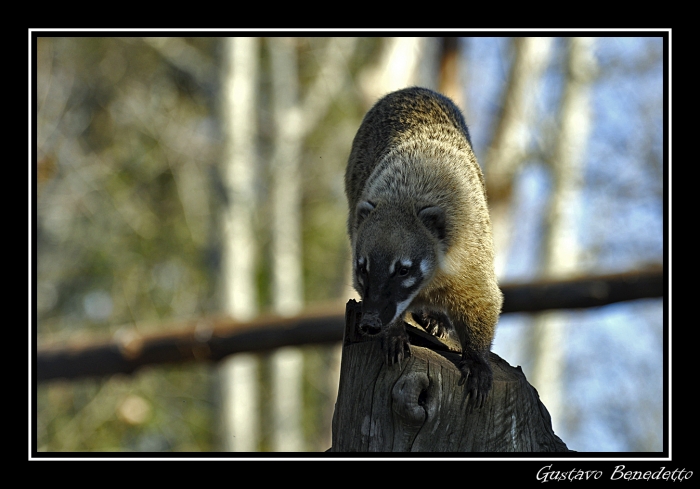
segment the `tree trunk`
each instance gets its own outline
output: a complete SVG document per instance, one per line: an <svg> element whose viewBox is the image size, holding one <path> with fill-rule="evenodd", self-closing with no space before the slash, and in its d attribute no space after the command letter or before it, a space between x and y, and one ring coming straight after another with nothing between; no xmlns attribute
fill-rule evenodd
<svg viewBox="0 0 700 489"><path fill-rule="evenodd" d="M567 447L552 431L550 418L536 391L527 381L520 368L514 368L495 354L489 354L494 376L494 386L485 405L481 410L469 411L462 386L458 385L461 375L457 367L460 356L434 337L407 324L407 328L411 341L411 357L401 365L387 366L378 340L361 335L355 325L359 322L360 304L351 299L346 306L346 324L339 391L333 421L333 443L330 452L537 452L568 451Z"/></svg>
<svg viewBox="0 0 700 489"><path fill-rule="evenodd" d="M364 69L358 77L358 83L366 106L370 107L381 97L392 91L411 86L415 84L421 72L420 67L420 62L423 58L422 53L429 39L418 37L390 37L384 38L379 60L374 64Z"/></svg>
<svg viewBox="0 0 700 489"><path fill-rule="evenodd" d="M539 118L538 101L542 77L549 61L553 39L546 37L513 38L512 43L514 54L502 107L495 131L484 162L485 179L494 239L496 272L499 277L503 277L510 252L513 229L513 189L515 177L528 157L534 132Z"/></svg>
<svg viewBox="0 0 700 489"><path fill-rule="evenodd" d="M298 314L303 307L303 290L301 222L302 182L300 169L303 135L300 124L299 87L296 46L293 38L272 37L268 40L273 87L272 104L275 124L274 149L271 163L272 193L273 207L271 228L272 248L272 299L275 312L283 316ZM284 452L304 451L302 422L302 411L303 355L301 349L290 347L276 351L271 357L273 421L273 450Z"/></svg>
<svg viewBox="0 0 700 489"><path fill-rule="evenodd" d="M568 42L566 78L560 108L558 134L551 161L552 189L544 233L542 275L550 278L567 279L579 273L580 247L578 236L581 226L582 193L588 141L592 119L591 96L591 86L596 70L594 52L595 38L570 38ZM555 425L560 426L563 421L564 399L565 390L563 386L567 334L566 317L557 312L548 311L537 316L530 336L532 365L531 376L534 385L538 386L551 411Z"/></svg>
<svg viewBox="0 0 700 489"><path fill-rule="evenodd" d="M227 193L227 205L223 212L222 227L223 260L221 273L222 311L237 320L249 320L257 314L257 299L255 283L255 270L257 243L253 224L256 207L255 178L257 163L257 132L256 99L258 71L259 41L255 38L228 38L224 40L225 55L221 81L223 102L222 119L225 143L222 165L223 183ZM259 439L258 359L248 353L230 357L221 363L219 384L221 395L221 424L220 433L222 448L227 451L258 451Z"/></svg>

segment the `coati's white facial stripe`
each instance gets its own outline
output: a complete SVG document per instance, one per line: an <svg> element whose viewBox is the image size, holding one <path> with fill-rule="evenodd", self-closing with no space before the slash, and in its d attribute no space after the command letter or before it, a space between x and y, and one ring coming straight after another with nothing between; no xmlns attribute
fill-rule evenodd
<svg viewBox="0 0 700 489"><path fill-rule="evenodd" d="M402 287L407 288L411 287L412 286L416 283L416 278L414 277L412 277L406 280L401 283Z"/></svg>
<svg viewBox="0 0 700 489"><path fill-rule="evenodd" d="M415 297L419 291L416 291L407 299L401 302L397 303L396 308L396 312L391 322L393 323L398 318L403 315L407 308L408 308Z"/></svg>
<svg viewBox="0 0 700 489"><path fill-rule="evenodd" d="M428 261L426 260L422 260L420 263L420 269L424 277L427 275L428 275L430 265Z"/></svg>
<svg viewBox="0 0 700 489"><path fill-rule="evenodd" d="M355 274L357 281L361 286L365 285L363 278L363 274L361 271L364 267L365 269L366 258L362 256L358 258L357 259L355 266Z"/></svg>

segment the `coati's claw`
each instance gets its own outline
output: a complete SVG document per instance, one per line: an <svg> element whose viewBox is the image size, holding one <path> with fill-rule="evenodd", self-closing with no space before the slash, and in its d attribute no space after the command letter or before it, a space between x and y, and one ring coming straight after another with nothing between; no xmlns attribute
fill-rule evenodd
<svg viewBox="0 0 700 489"><path fill-rule="evenodd" d="M462 375L458 385L464 386L465 394L469 396L468 406L470 411L476 408L481 409L486 401L493 384L493 373L488 363L477 353L466 353L458 365Z"/></svg>
<svg viewBox="0 0 700 489"><path fill-rule="evenodd" d="M384 335L382 339L382 344L387 360L387 365L391 366L397 363L401 366L403 360L409 358L411 354L409 346L410 344L408 336L405 331L401 332L395 332Z"/></svg>
<svg viewBox="0 0 700 489"><path fill-rule="evenodd" d="M445 339L447 338L452 327L447 316L445 314L435 313L431 313L423 309L420 313L412 313L413 319L429 333L434 336L440 339Z"/></svg>

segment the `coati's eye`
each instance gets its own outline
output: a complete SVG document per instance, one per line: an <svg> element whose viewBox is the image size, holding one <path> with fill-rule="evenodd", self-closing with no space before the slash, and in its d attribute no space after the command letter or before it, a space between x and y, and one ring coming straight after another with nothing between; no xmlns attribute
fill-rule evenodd
<svg viewBox="0 0 700 489"><path fill-rule="evenodd" d="M412 266L412 261L408 259L402 259L396 262L390 266L390 273L392 276L405 277L409 274Z"/></svg>

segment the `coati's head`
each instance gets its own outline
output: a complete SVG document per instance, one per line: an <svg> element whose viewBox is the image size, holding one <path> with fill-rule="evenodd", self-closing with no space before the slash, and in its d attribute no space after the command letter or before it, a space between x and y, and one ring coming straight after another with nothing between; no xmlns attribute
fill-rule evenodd
<svg viewBox="0 0 700 489"><path fill-rule="evenodd" d="M362 200L354 211L353 256L354 286L362 298L362 317L359 330L367 334L378 334L389 324L402 316L415 297L432 278L446 248L446 218L443 210L436 206L420 206L416 208L388 203L376 203Z"/></svg>

